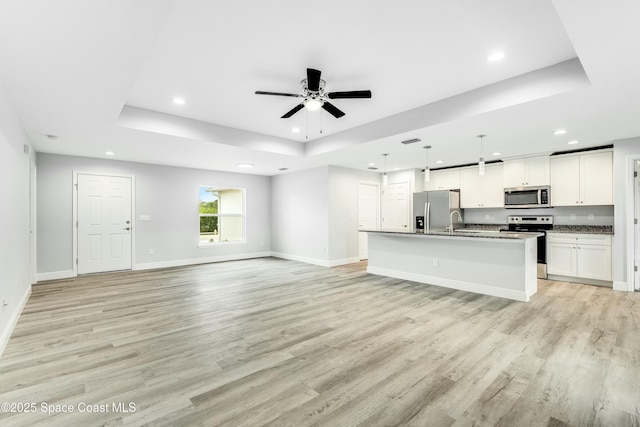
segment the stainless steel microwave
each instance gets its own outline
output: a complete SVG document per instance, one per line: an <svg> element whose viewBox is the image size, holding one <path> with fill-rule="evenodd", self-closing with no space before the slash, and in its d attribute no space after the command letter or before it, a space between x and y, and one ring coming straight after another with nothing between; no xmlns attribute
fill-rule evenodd
<svg viewBox="0 0 640 427"><path fill-rule="evenodd" d="M550 207L550 186L532 186L528 187L523 187L505 188L504 202L505 208L546 208Z"/></svg>

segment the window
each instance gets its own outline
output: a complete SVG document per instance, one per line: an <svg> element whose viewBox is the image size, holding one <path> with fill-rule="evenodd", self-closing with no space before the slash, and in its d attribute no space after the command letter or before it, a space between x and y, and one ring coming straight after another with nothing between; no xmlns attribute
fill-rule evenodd
<svg viewBox="0 0 640 427"><path fill-rule="evenodd" d="M237 188L228 188L205 186L199 186L199 211L200 233L199 245L204 246L221 243L230 242L243 242L245 239L244 235L245 213L244 209L245 201L245 189Z"/></svg>

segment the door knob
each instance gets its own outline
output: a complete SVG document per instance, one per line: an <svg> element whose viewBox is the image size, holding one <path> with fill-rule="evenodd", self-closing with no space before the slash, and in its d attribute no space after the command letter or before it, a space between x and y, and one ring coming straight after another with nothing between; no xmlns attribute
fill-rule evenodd
<svg viewBox="0 0 640 427"><path fill-rule="evenodd" d="M123 230L129 231L131 228L130 227L127 227L123 228Z"/></svg>

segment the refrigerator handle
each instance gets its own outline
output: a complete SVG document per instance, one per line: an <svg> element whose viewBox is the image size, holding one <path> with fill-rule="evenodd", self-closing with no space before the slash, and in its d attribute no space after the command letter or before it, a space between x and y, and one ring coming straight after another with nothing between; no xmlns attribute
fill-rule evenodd
<svg viewBox="0 0 640 427"><path fill-rule="evenodd" d="M424 212L425 222L425 226L424 231L427 235L430 231L430 204L428 201L426 204L425 202Z"/></svg>

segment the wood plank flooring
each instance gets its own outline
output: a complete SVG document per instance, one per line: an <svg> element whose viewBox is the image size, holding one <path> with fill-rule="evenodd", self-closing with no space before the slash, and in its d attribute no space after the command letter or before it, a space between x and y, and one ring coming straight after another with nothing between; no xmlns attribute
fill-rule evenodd
<svg viewBox="0 0 640 427"><path fill-rule="evenodd" d="M0 362L0 402L37 405L33 413L0 412L1 426L90 426L94 425L221 426L592 426L640 426L640 293L615 292L607 288L540 280L538 292L528 304L367 274L365 262L331 269L272 258L266 258L168 269L87 276L37 284ZM73 412L62 412L63 405L73 405Z"/></svg>

